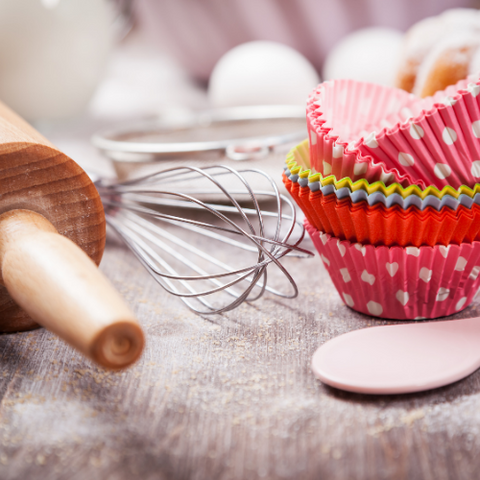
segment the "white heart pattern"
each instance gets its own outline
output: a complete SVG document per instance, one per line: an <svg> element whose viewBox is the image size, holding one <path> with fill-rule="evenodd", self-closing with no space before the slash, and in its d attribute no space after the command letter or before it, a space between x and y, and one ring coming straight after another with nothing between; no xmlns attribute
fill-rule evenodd
<svg viewBox="0 0 480 480"><path fill-rule="evenodd" d="M480 266L474 266L469 276L469 279L474 280L476 280L478 276L480 273Z"/></svg>
<svg viewBox="0 0 480 480"><path fill-rule="evenodd" d="M357 250L361 252L364 257L366 253L366 247L363 245L359 243L357 243L354 245Z"/></svg>
<svg viewBox="0 0 480 480"><path fill-rule="evenodd" d="M330 237L330 235L322 233L320 234L320 238L323 244L325 245L328 241Z"/></svg>
<svg viewBox="0 0 480 480"><path fill-rule="evenodd" d="M370 284L371 285L373 285L376 279L374 275L367 272L367 270L363 270L361 277L362 281L363 281Z"/></svg>
<svg viewBox="0 0 480 480"><path fill-rule="evenodd" d="M326 265L330 266L330 262L328 258L322 254L321 253L321 257L323 261Z"/></svg>
<svg viewBox="0 0 480 480"><path fill-rule="evenodd" d="M458 271L464 271L467 263L467 260L463 257L460 256L457 261L455 266L455 270Z"/></svg>
<svg viewBox="0 0 480 480"><path fill-rule="evenodd" d="M387 271L390 275L392 278L397 273L399 266L397 262L388 263L387 261L386 265L386 269Z"/></svg>
<svg viewBox="0 0 480 480"><path fill-rule="evenodd" d="M456 310L459 310L463 308L466 302L467 298L468 297L463 297L457 302L456 306Z"/></svg>
<svg viewBox="0 0 480 480"><path fill-rule="evenodd" d="M406 305L409 300L409 296L408 292L400 290L398 290L396 294L396 299L404 306Z"/></svg>
<svg viewBox="0 0 480 480"><path fill-rule="evenodd" d="M340 253L342 257L345 255L346 251L346 247L340 243L340 240L337 240L337 246Z"/></svg>
<svg viewBox="0 0 480 480"><path fill-rule="evenodd" d="M345 302L349 307L353 307L354 305L354 301L350 295L346 293L343 293L343 297Z"/></svg>
<svg viewBox="0 0 480 480"><path fill-rule="evenodd" d="M351 277L349 272L347 268L341 268L340 271L341 274L344 282L347 283L351 281Z"/></svg>
<svg viewBox="0 0 480 480"><path fill-rule="evenodd" d="M439 247L440 254L441 253L444 258L447 258L450 247L450 245L447 246L441 245Z"/></svg>
<svg viewBox="0 0 480 480"><path fill-rule="evenodd" d="M383 309L382 305L378 303L373 301L369 301L367 304L367 308L370 314L375 316L379 316L383 313Z"/></svg>
<svg viewBox="0 0 480 480"><path fill-rule="evenodd" d="M438 291L436 298L436 301L443 301L447 299L449 295L450 291L450 290L443 287L441 287Z"/></svg>
<svg viewBox="0 0 480 480"><path fill-rule="evenodd" d="M430 279L431 281L433 271L425 267L422 267L420 270L419 274L419 278L425 282L426 283L430 282Z"/></svg>
<svg viewBox="0 0 480 480"><path fill-rule="evenodd" d="M325 161L323 161L323 175L330 175L332 170L332 165Z"/></svg>
<svg viewBox="0 0 480 480"><path fill-rule="evenodd" d="M420 254L420 249L416 247L406 247L406 251L407 255L412 255L418 257Z"/></svg>

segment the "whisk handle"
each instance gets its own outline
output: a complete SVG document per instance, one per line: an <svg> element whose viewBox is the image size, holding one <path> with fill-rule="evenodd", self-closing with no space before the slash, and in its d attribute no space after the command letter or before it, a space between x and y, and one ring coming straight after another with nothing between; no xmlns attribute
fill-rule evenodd
<svg viewBox="0 0 480 480"><path fill-rule="evenodd" d="M94 361L107 368L116 369L126 367L139 358L144 345L143 332L132 313L113 287L97 268L93 261L72 241L57 233L55 228L43 215L27 210L12 210L0 216L0 262L1 274L0 281L7 289L13 299L37 322L60 337Z"/></svg>

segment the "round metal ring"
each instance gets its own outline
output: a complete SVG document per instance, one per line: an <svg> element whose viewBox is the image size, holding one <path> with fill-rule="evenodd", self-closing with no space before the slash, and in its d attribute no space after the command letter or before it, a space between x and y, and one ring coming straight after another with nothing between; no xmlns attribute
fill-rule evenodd
<svg viewBox="0 0 480 480"><path fill-rule="evenodd" d="M142 122L95 135L92 139L93 144L112 160L119 162L153 162L180 157L191 157L206 153L211 154L215 152L231 159L240 161L263 158L268 154L269 150L278 146L299 141L307 136L304 107L294 106L271 105L267 106L239 107L214 110L184 116L180 119L167 116L154 121ZM232 131L238 132L236 136L231 136Z"/></svg>

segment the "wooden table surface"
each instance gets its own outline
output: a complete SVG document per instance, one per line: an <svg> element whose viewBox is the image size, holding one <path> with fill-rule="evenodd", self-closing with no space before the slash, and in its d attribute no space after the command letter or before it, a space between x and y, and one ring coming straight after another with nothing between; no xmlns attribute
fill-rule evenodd
<svg viewBox="0 0 480 480"><path fill-rule="evenodd" d="M95 367L53 335L43 329L25 333L0 336L0 479L22 479L193 479L197 480L264 479L478 479L480 462L480 372L448 387L428 392L398 396L366 396L344 393L322 385L311 373L309 365L315 349L330 338L355 329L385 323L354 312L343 304L317 255L314 259L285 259L285 264L300 286L301 293L295 300L283 300L267 294L255 304L246 304L220 318L208 320L189 312L181 301L164 292L127 249L111 235L101 267L135 311L147 335L147 347L141 360L126 372L112 373ZM133 71L126 61L116 74L136 86L135 92L147 92L144 103L154 110L165 100L192 105L202 96L194 88L188 95L175 89L179 84L175 76L167 76L171 87L158 90L158 106L149 91L165 76L161 66L139 55ZM43 133L71 156L97 167L93 152L87 149L89 135L99 126L89 121L86 128L67 126L63 132L54 126ZM477 300L456 318L479 315L480 305ZM153 69L148 76L137 73L142 62ZM149 80L149 88L141 89L135 82L142 78ZM112 99L130 97L125 93ZM77 132L69 137L67 129Z"/></svg>
<svg viewBox="0 0 480 480"><path fill-rule="evenodd" d="M254 479L469 479L476 478L480 460L480 376L478 372L456 384L430 392L398 396L366 396L344 393L323 385L311 374L309 364L315 349L325 341L347 331L383 323L352 311L343 304L317 255L314 259L288 259L284 262L300 286L301 293L295 300L283 300L268 294L256 303L246 304L228 314L208 320L189 312L181 301L164 292L127 249L111 235L101 267L135 311L147 335L147 347L141 360L129 370L114 374L96 367L44 329L25 333L0 336L1 371L0 382L0 479L195 479L199 480ZM456 317L478 316L478 302Z"/></svg>

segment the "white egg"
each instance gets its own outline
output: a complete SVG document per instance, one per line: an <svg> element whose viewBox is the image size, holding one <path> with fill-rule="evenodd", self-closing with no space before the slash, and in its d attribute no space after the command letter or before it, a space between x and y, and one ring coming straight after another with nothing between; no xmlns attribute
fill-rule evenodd
<svg viewBox="0 0 480 480"><path fill-rule="evenodd" d="M211 75L209 83L209 99L212 107L223 107L253 105L280 104L293 104L304 105L309 92L319 83L319 78L315 70L306 58L295 50L282 44L268 41L254 41L237 46L225 54L217 63Z"/></svg>
<svg viewBox="0 0 480 480"><path fill-rule="evenodd" d="M347 78L381 84L389 86L394 86L404 34L400 31L395 29L375 27L358 30L344 37L329 53L324 64L323 75L325 80L341 78Z"/></svg>

